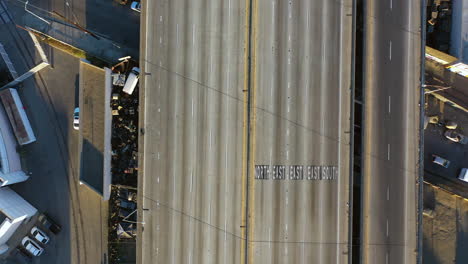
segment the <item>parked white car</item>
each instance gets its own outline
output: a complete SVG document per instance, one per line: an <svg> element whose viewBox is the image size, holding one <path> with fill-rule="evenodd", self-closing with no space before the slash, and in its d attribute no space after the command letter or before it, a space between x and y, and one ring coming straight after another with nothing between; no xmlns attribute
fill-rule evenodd
<svg viewBox="0 0 468 264"><path fill-rule="evenodd" d="M468 169L466 168L462 168L458 177L458 179L459 179L465 182L468 182Z"/></svg>
<svg viewBox="0 0 468 264"><path fill-rule="evenodd" d="M43 244L47 244L49 241L50 240L46 233L35 226L31 230L31 234L35 240Z"/></svg>
<svg viewBox="0 0 468 264"><path fill-rule="evenodd" d="M459 133L454 130L447 130L444 134L445 137L450 140L457 143L463 144L467 144L468 142L468 138L463 135Z"/></svg>
<svg viewBox="0 0 468 264"><path fill-rule="evenodd" d="M43 253L44 249L38 245L38 244L28 237L27 236L23 238L22 243L23 247L32 255L35 256L39 256Z"/></svg>
<svg viewBox="0 0 468 264"><path fill-rule="evenodd" d="M134 1L133 3L132 1L131 8L133 10L139 12L141 12L141 3L139 2Z"/></svg>
<svg viewBox="0 0 468 264"><path fill-rule="evenodd" d="M79 130L80 119L79 114L80 116L80 110L79 108L75 108L73 116L73 127L75 130Z"/></svg>
<svg viewBox="0 0 468 264"><path fill-rule="evenodd" d="M450 161L437 155L434 155L433 153L432 158L432 162L446 168L448 168L450 164Z"/></svg>

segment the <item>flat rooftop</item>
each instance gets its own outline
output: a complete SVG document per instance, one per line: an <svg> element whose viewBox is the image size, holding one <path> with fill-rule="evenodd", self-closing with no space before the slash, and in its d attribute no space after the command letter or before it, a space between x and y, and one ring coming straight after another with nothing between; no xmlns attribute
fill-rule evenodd
<svg viewBox="0 0 468 264"><path fill-rule="evenodd" d="M80 159L80 181L101 195L106 199L108 196L110 182L110 141L111 129L110 94L111 84L106 82L106 69L99 68L81 60L80 65L79 87L80 127L80 137L79 141ZM110 69L109 71L109 83L110 81Z"/></svg>

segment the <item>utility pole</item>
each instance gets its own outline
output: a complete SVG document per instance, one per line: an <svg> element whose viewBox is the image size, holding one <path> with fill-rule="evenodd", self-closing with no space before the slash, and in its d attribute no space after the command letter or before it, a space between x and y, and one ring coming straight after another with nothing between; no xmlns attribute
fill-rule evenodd
<svg viewBox="0 0 468 264"><path fill-rule="evenodd" d="M434 90L425 92L425 94L435 93L436 92L452 88L452 86L448 86L432 85L426 85L426 84L422 86L423 88L430 87L437 87L435 88L439 87L439 89Z"/></svg>
<svg viewBox="0 0 468 264"><path fill-rule="evenodd" d="M95 38L98 40L100 40L100 38L93 33L89 31L81 26L76 22L69 19L55 11L52 11L52 13L61 18L67 22L68 22L74 25L79 29Z"/></svg>
<svg viewBox="0 0 468 264"><path fill-rule="evenodd" d="M48 24L49 26L50 24L50 22L39 16L35 14L29 10L28 11L27 6L29 1L26 1L25 4L25 8L24 6L25 11L31 14L42 21Z"/></svg>

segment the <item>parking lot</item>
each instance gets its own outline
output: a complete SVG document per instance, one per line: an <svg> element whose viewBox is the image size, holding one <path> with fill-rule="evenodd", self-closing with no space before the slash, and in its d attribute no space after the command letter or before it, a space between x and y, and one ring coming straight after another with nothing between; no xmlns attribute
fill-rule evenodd
<svg viewBox="0 0 468 264"><path fill-rule="evenodd" d="M462 168L468 167L466 162L468 155L468 144L466 145L454 142L446 138L444 134L447 129L446 127L432 124L428 124L425 130L424 135L425 144L424 149L425 160L424 162L426 172L443 178L453 183L460 185L461 188L468 187L468 183L458 180L457 178ZM461 110L441 102L432 96L428 96L427 99L426 114L429 116L439 115L439 119L442 123L446 123L448 121L454 121L457 125L457 131L464 135L468 135L468 115ZM432 162L432 155L437 155L450 161L448 168L439 165Z"/></svg>

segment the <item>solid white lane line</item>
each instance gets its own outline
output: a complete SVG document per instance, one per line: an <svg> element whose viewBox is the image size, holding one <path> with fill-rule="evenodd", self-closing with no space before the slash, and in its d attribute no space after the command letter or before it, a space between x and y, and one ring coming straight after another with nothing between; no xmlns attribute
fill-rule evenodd
<svg viewBox="0 0 468 264"><path fill-rule="evenodd" d="M212 145L212 132L210 129L209 136L209 146L211 149Z"/></svg>
<svg viewBox="0 0 468 264"><path fill-rule="evenodd" d="M209 59L210 63L210 66L209 75L210 76L209 79L212 75L213 65L212 58L212 54L210 51L210 61Z"/></svg>
<svg viewBox="0 0 468 264"><path fill-rule="evenodd" d="M390 144L388 144L388 154L387 152L388 156L387 154L387 159L390 160Z"/></svg>
<svg viewBox="0 0 468 264"><path fill-rule="evenodd" d="M268 231L268 236L269 238L268 239L269 243L269 247L271 250L271 228L269 228Z"/></svg>
<svg viewBox="0 0 468 264"><path fill-rule="evenodd" d="M389 98L388 103L388 111L390 114L391 110L391 96L387 97Z"/></svg>
<svg viewBox="0 0 468 264"><path fill-rule="evenodd" d="M393 59L392 58L392 43L390 40L389 47L389 60Z"/></svg>
<svg viewBox="0 0 468 264"><path fill-rule="evenodd" d="M195 40L195 24L193 24L192 27L192 46L194 46Z"/></svg>
<svg viewBox="0 0 468 264"><path fill-rule="evenodd" d="M388 238L389 234L389 223L387 218L386 227L386 235Z"/></svg>
<svg viewBox="0 0 468 264"><path fill-rule="evenodd" d="M193 178L193 172L191 172L190 185L190 192L192 192Z"/></svg>
<svg viewBox="0 0 468 264"><path fill-rule="evenodd" d="M178 47L179 43L179 26L180 25L176 24L176 47Z"/></svg>
<svg viewBox="0 0 468 264"><path fill-rule="evenodd" d="M272 1L272 21L271 25L274 25L275 13L275 1Z"/></svg>

